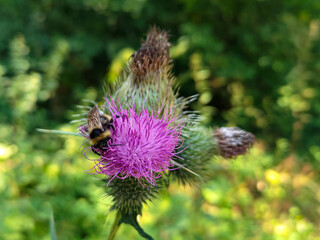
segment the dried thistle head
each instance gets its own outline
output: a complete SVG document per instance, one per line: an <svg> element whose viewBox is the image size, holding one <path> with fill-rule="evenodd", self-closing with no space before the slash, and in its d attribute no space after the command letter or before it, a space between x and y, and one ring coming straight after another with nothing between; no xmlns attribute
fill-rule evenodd
<svg viewBox="0 0 320 240"><path fill-rule="evenodd" d="M135 81L138 83L145 80L146 75L150 72L156 73L162 71L169 71L170 57L169 48L170 44L168 41L168 33L160 30L153 26L149 32L145 41L141 46L138 51L135 52L131 57L130 66L133 72Z"/></svg>
<svg viewBox="0 0 320 240"><path fill-rule="evenodd" d="M223 127L214 131L214 136L217 140L220 154L222 156L225 158L233 158L239 155L245 154L249 148L251 148L255 140L255 138L253 134L236 127Z"/></svg>
<svg viewBox="0 0 320 240"><path fill-rule="evenodd" d="M115 100L120 100L123 105L134 99L136 110L139 112L143 104L147 108L149 112L154 112L158 110L159 103L163 106L170 108L172 113L181 114L181 107L177 103L177 95L173 87L174 78L171 72L171 67L170 60L168 36L167 32L160 30L153 26L147 35L146 39L141 46L131 57L127 65L117 79L112 95Z"/></svg>

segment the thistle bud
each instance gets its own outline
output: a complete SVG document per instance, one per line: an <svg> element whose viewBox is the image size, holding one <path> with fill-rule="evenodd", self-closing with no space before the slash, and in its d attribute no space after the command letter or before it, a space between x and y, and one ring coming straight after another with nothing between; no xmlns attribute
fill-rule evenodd
<svg viewBox="0 0 320 240"><path fill-rule="evenodd" d="M223 127L216 130L215 130L213 134L216 139L218 143L219 151L220 155L225 158L234 158L239 155L245 154L249 148L251 148L255 140L255 139L254 135L239 128L235 127Z"/></svg>

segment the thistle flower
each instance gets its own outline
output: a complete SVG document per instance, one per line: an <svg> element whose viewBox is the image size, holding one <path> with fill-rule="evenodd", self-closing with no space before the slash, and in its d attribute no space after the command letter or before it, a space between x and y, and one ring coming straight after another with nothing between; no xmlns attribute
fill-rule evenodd
<svg viewBox="0 0 320 240"><path fill-rule="evenodd" d="M114 128L110 128L112 140L108 141L107 146L99 147L98 151L101 156L95 167L96 173L106 176L107 187L107 193L112 199L112 209L116 210L117 214L108 239L113 239L119 226L123 223L131 224L145 239L152 239L139 225L136 217L142 213L143 204L157 196L159 187L164 186L168 179L167 175L183 184L195 184L208 173L208 166L213 156L220 155L229 158L245 153L254 141L254 135L237 128L220 128L212 134L211 130L197 124L198 117L186 112L185 109L190 102L195 100L194 96L187 98L178 98L173 86L174 79L171 73L171 63L169 49L168 34L153 27L148 34L146 40L132 56L126 66L109 93L113 96L105 99L104 112L108 112L113 119ZM79 130L88 138L84 126ZM169 170L174 170L167 174L162 177L162 175Z"/></svg>
<svg viewBox="0 0 320 240"><path fill-rule="evenodd" d="M220 155L224 157L225 158L233 158L239 155L244 154L246 153L249 148L251 148L255 140L255 139L254 135L239 128L235 127L223 127L216 130L215 131L213 135L217 139Z"/></svg>
<svg viewBox="0 0 320 240"><path fill-rule="evenodd" d="M177 118L170 116L170 112L166 112L159 116L160 110L155 113L149 113L144 107L137 115L134 105L127 108L123 108L112 100L106 99L107 103L106 107L111 114L113 119L114 129L110 129L112 138L107 147L103 149L99 149L101 152L101 160L97 163L95 168L97 173L109 176L111 181L115 178L123 179L132 177L141 182L145 180L152 185L156 185L156 179L161 177L164 172L174 165L171 162L172 158L176 156L176 150L180 142L181 128L181 124L175 125L174 122Z"/></svg>

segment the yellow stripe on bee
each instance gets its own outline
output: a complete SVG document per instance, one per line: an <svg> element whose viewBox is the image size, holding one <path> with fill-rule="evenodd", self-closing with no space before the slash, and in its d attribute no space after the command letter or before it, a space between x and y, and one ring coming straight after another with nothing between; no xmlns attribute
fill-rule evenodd
<svg viewBox="0 0 320 240"><path fill-rule="evenodd" d="M112 133L108 130L106 130L106 131L102 133L98 136L95 138L90 140L90 143L91 145L95 145L100 142L100 141L105 140L108 138L110 138L111 134Z"/></svg>
<svg viewBox="0 0 320 240"><path fill-rule="evenodd" d="M104 116L109 122L112 118L112 117L106 114L102 114L102 116Z"/></svg>

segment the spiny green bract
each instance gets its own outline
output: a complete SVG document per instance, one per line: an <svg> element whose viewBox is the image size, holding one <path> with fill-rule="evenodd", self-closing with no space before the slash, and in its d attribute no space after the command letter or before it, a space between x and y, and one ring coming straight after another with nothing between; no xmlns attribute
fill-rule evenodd
<svg viewBox="0 0 320 240"><path fill-rule="evenodd" d="M207 173L208 164L212 157L218 154L218 150L216 142L212 135L211 131L206 128L199 125L189 126L185 127L182 133L184 139L184 143L180 148L181 150L186 149L177 156L182 158L175 158L174 160L185 167L170 172L174 179L183 184L193 184L200 181Z"/></svg>
<svg viewBox="0 0 320 240"><path fill-rule="evenodd" d="M108 188L108 195L112 196L113 203L112 208L117 210L124 214L128 215L133 214L137 215L141 214L142 209L142 205L148 201L152 200L158 194L158 190L161 185L160 183L154 186L145 181L144 182L140 182L133 178L120 179L116 178L109 183Z"/></svg>

